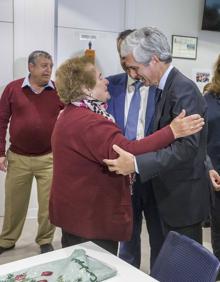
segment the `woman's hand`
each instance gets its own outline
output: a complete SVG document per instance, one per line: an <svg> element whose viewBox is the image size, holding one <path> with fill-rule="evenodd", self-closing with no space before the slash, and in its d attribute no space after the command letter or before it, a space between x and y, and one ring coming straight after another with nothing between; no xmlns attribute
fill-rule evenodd
<svg viewBox="0 0 220 282"><path fill-rule="evenodd" d="M218 173L218 172L213 169L211 170L209 170L209 175L213 186L215 191L220 191L220 177Z"/></svg>
<svg viewBox="0 0 220 282"><path fill-rule="evenodd" d="M175 118L173 120L170 124L170 126L173 132L175 139L182 137L188 136L196 133L200 131L203 127L205 123L204 124L204 120L199 114L195 114L187 116L186 117L186 112L185 110L181 110L183 111Z"/></svg>

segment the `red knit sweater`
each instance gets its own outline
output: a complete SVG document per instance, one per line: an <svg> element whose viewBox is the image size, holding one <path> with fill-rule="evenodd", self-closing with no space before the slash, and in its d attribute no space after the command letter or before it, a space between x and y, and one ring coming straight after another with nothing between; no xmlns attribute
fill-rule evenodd
<svg viewBox="0 0 220 282"><path fill-rule="evenodd" d="M51 88L43 90L40 94L34 94L29 87L21 88L24 79L20 79L12 82L7 85L2 95L0 102L0 156L5 156L6 133L8 124L10 119L9 133L10 135L10 150L18 154L27 155L42 155L51 152L51 134L58 115L63 106L58 97L56 90Z"/></svg>
<svg viewBox="0 0 220 282"><path fill-rule="evenodd" d="M66 232L90 239L109 239L118 241L130 239L132 227L132 212L130 195L130 191L128 185L128 178L114 173L110 173L104 165L103 159L108 158L115 158L116 156L112 148L112 144L116 144L127 150L134 154L138 154L146 152L153 151L166 146L174 140L172 132L169 126L144 139L137 141L128 141L122 134L119 128L111 121L85 108L78 108L72 105L68 105L60 116L55 126L52 138L52 145L54 165L54 170L52 188L50 202L50 216L51 222L57 226L62 227Z"/></svg>

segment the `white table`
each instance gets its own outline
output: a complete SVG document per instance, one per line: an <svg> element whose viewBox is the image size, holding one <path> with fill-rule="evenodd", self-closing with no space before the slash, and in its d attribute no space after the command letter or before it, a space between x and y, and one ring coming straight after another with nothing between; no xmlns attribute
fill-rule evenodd
<svg viewBox="0 0 220 282"><path fill-rule="evenodd" d="M56 260L65 258L71 255L74 249L80 248L84 249L89 256L96 258L107 264L116 268L118 272L117 276L116 276L105 281L114 282L136 282L134 281L141 282L153 282L158 281L143 272L125 262L119 258L111 254L95 244L91 242L87 242L85 243L57 250L47 253L27 258L9 263L0 265L0 275L4 275L10 272L18 271L26 268Z"/></svg>

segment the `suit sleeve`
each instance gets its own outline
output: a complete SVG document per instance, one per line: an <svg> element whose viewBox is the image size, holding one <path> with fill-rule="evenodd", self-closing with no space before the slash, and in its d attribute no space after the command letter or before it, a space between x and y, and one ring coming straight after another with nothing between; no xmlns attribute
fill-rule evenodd
<svg viewBox="0 0 220 282"><path fill-rule="evenodd" d="M202 131L193 135L186 137L178 139L166 148L162 149L158 151L140 155L136 157L137 163L138 168L142 182L144 182L160 174L175 168L179 167L181 168L189 166L190 163L192 163L199 150L201 145L206 142L207 130L207 125L205 125ZM171 102L172 105L171 110L171 116L175 116L180 113L182 109L186 109L187 115L198 113L204 117L205 117L206 107L205 103L203 99L199 93L198 95L198 90L189 83L176 90L176 95L173 95ZM183 95L177 95L183 91ZM205 122L207 123L207 119Z"/></svg>
<svg viewBox="0 0 220 282"><path fill-rule="evenodd" d="M97 115L97 117L88 123L83 134L84 138L81 140L88 149L90 158L94 160L103 164L103 159L113 159L117 157L117 155L111 147L115 144L119 146L125 150L135 155L147 152L155 151L168 145L174 141L174 136L170 127L168 126L151 135L140 140L130 141L125 138L116 124L102 117Z"/></svg>

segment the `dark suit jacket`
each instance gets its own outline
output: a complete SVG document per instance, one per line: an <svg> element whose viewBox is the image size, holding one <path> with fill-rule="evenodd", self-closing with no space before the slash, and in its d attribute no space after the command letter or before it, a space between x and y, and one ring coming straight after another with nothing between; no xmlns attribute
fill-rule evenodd
<svg viewBox="0 0 220 282"><path fill-rule="evenodd" d="M108 107L107 111L114 116L116 123L121 129L124 135L125 133L124 115L125 105L125 99L127 88L127 83L128 77L126 73L123 73L119 74L107 77L109 81L108 89L110 93L111 97L111 98L108 102ZM145 136L149 127L152 117L151 111L154 110L147 107L145 121Z"/></svg>
<svg viewBox="0 0 220 282"><path fill-rule="evenodd" d="M220 97L216 95L213 93L208 93L204 96L208 106L208 142L207 146L208 154L211 158L214 169L216 169L220 174Z"/></svg>
<svg viewBox="0 0 220 282"><path fill-rule="evenodd" d="M209 194L208 179L205 165L207 134L207 107L203 97L195 84L181 73L177 69L173 68L168 77L158 107L154 123L154 130L159 129L170 123L172 119L178 115L182 109L186 109L187 115L191 114L198 113L205 118L206 124L201 132L188 137L179 139L166 148L159 151L141 155L137 157L137 163L141 178L143 182L152 178L153 186L160 214L164 221L171 226L176 227L181 227L200 222L208 215L209 209Z"/></svg>

